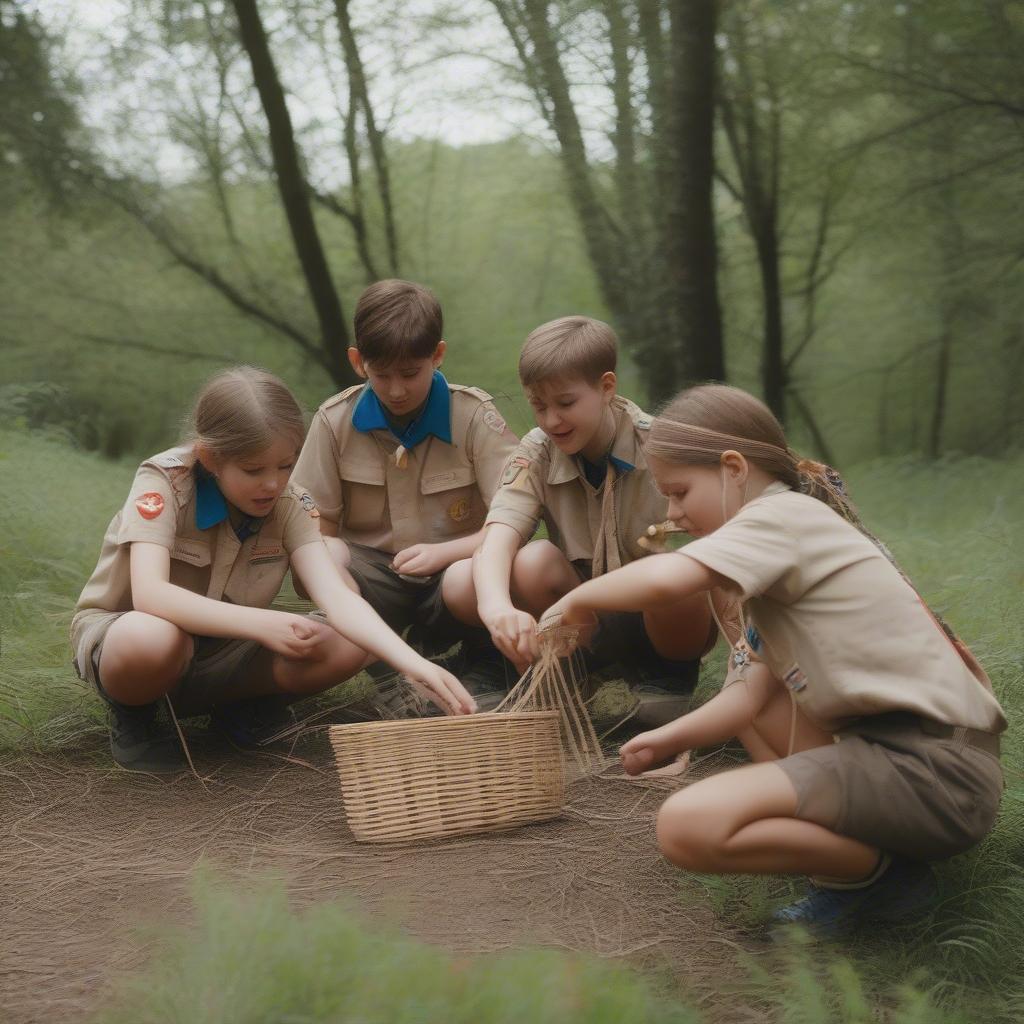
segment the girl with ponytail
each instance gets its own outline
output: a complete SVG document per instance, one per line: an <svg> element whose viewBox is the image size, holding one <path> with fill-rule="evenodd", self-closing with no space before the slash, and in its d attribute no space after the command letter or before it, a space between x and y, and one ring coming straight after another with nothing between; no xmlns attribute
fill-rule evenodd
<svg viewBox="0 0 1024 1024"><path fill-rule="evenodd" d="M930 863L976 846L994 823L1002 788L998 736L1007 724L986 675L967 649L935 619L881 544L864 529L838 475L831 468L800 458L789 448L780 424L762 402L737 388L704 384L681 393L654 422L645 452L655 482L668 499L671 522L696 538L680 551L653 555L580 585L549 610L541 624L585 625L600 611L647 611L704 591L731 649L728 673L720 694L666 726L636 736L620 749L626 772L636 775L687 751L739 737L754 763L701 781L675 793L663 804L656 828L665 857L684 869L707 873L807 874L812 879L807 897L773 915L778 924L798 923L823 936L844 931L858 920L901 921L928 909L936 893Z"/></svg>

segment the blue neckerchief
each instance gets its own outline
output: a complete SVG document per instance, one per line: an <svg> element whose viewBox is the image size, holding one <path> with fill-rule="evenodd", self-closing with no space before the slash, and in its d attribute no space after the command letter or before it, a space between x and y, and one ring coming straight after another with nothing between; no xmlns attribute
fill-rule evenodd
<svg viewBox="0 0 1024 1024"><path fill-rule="evenodd" d="M585 477L595 490L600 489L607 475L607 466L609 461L613 464L620 475L635 469L634 465L613 455L609 454L598 463L593 463L580 454L580 459Z"/></svg>
<svg viewBox="0 0 1024 1024"><path fill-rule="evenodd" d="M217 525L229 517L229 507L214 477L202 468L197 466L196 473L196 525L198 529L205 530ZM241 524L233 528L239 541L244 542L248 537L258 533L263 521L263 517L243 516Z"/></svg>
<svg viewBox="0 0 1024 1024"><path fill-rule="evenodd" d="M353 410L352 421L356 429L363 433L378 429L389 430L406 449L411 449L431 435L448 444L452 444L450 407L451 396L447 381L441 373L435 370L426 403L421 414L400 433L391 426L384 407L370 386L366 385Z"/></svg>

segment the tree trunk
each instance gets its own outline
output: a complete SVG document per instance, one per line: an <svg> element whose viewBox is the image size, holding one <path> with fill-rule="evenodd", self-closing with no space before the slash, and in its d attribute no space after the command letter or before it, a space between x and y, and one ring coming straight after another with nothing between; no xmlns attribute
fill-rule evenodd
<svg viewBox="0 0 1024 1024"><path fill-rule="evenodd" d="M288 109L255 0L232 0L239 24L241 41L249 57L255 82L268 123L275 176L295 249L319 323L321 343L321 363L337 384L345 384L355 381L346 356L349 337L339 297L335 289L312 211L308 187L303 173Z"/></svg>
<svg viewBox="0 0 1024 1024"><path fill-rule="evenodd" d="M761 371L763 396L766 403L782 424L786 423L786 399L788 376L784 350L785 338L782 305L782 287L780 275L779 247L774 212L770 211L761 215L760 222L753 226L763 298L763 330Z"/></svg>
<svg viewBox="0 0 1024 1024"><path fill-rule="evenodd" d="M726 377L717 281L717 245L712 197L713 185L713 129L715 105L715 39L717 6L715 0L672 0L670 7L671 25L671 131L675 153L674 193L667 198L672 243L669 252L669 271L674 293L683 383Z"/></svg>
<svg viewBox="0 0 1024 1024"><path fill-rule="evenodd" d="M347 71L350 93L362 109L384 217L385 234L390 272L397 276L399 272L399 246L391 191L390 170L382 133L378 127L371 101L364 67L351 24L349 13L349 0L335 0L335 8ZM350 110L355 113L356 103L350 102Z"/></svg>

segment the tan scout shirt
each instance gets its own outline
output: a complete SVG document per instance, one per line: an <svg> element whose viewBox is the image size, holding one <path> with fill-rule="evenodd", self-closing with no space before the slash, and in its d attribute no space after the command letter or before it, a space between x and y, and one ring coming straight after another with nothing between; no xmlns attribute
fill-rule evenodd
<svg viewBox="0 0 1024 1024"><path fill-rule="evenodd" d="M973 676L912 588L873 543L821 501L775 483L711 535L693 541L680 551L735 583L745 603L747 625L754 628L754 652L789 687L802 711L822 728L834 732L857 717L904 709L945 723L997 733L1005 729L1006 721L996 698Z"/></svg>
<svg viewBox="0 0 1024 1024"><path fill-rule="evenodd" d="M487 393L477 388L450 384L451 445L432 435L408 450L404 468L396 464L395 454L400 443L390 430L359 431L352 423L353 410L366 384L349 388L325 402L314 417L295 470L295 478L307 489L326 520L339 523L338 535L343 539L394 554L413 544L442 542L468 536L480 529L505 465L517 442Z"/></svg>
<svg viewBox="0 0 1024 1024"><path fill-rule="evenodd" d="M539 427L526 434L504 471L502 486L494 498L485 523L502 523L512 527L528 541L543 518L550 538L571 562L592 566L596 544L602 535L602 499L604 484L596 490L587 479L577 458L562 453ZM652 419L630 400L616 395L611 406L616 419L616 430L610 451L612 463L633 465L633 470L615 469L615 497L616 529L621 565L650 554L637 543L649 526L667 519L667 500L656 490L642 451Z"/></svg>
<svg viewBox="0 0 1024 1024"><path fill-rule="evenodd" d="M289 566L289 554L309 543L322 543L316 509L308 495L290 483L259 527L258 532L240 542L228 517L208 529L200 529L196 522L197 493L193 450L183 446L146 459L137 471L128 499L112 520L105 535L99 560L77 603L71 636L92 611L122 612L133 609L130 578L130 544L147 541L170 549L170 583L206 597L254 607L267 607L277 595Z"/></svg>

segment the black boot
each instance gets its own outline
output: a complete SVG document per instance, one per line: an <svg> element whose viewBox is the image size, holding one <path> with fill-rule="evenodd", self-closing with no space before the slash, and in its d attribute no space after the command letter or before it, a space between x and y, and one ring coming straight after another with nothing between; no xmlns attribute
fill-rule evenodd
<svg viewBox="0 0 1024 1024"><path fill-rule="evenodd" d="M188 767L177 734L172 724L159 717L157 703L138 706L125 705L106 698L109 710L110 744L114 761L128 770L149 773L175 773Z"/></svg>

